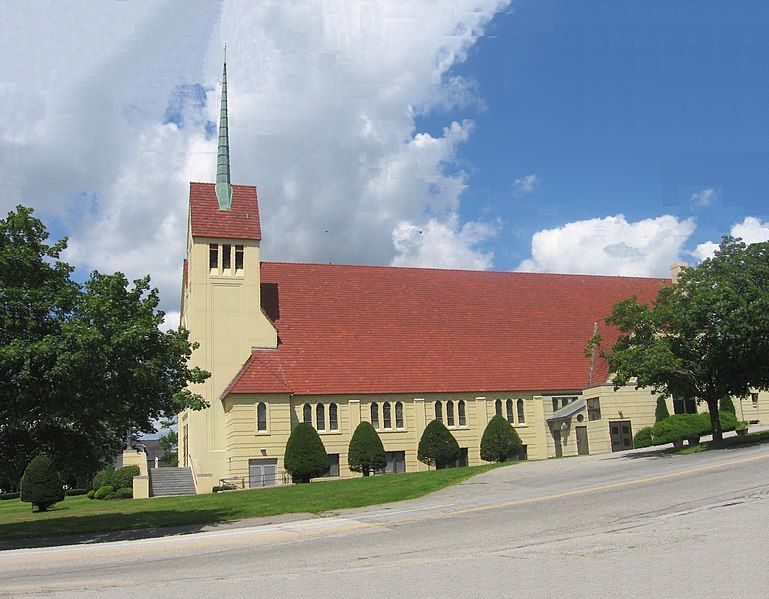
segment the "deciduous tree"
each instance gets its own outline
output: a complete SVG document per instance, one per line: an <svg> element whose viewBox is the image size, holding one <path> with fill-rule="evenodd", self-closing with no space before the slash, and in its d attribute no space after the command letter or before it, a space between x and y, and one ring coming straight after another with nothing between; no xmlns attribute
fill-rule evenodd
<svg viewBox="0 0 769 599"><path fill-rule="evenodd" d="M614 375L614 385L619 386L635 381L637 387L649 387L663 396L704 401L708 407L714 439L722 439L722 429L718 414L718 399L727 396L745 396L751 389L769 389L769 242L748 245L737 239L725 237L713 257L705 260L697 266L683 269L676 284L664 286L651 306L640 303L635 297L616 303L606 322L617 327L620 333L618 341L605 356ZM590 343L601 342L598 337Z"/></svg>

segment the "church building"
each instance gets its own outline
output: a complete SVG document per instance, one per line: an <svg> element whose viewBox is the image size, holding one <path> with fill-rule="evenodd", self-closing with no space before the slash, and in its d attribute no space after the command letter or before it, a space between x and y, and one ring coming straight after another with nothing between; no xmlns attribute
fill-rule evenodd
<svg viewBox="0 0 769 599"><path fill-rule="evenodd" d="M459 464L480 465L480 439L489 420L498 413L513 424L524 446L512 459L534 459L632 449L632 432L654 423L655 398L648 391L625 388L613 391L604 360L586 357L583 351L597 324L608 347L617 335L602 324L614 303L633 295L648 303L670 279L263 262L260 253L262 233L256 187L230 184L226 68L223 75L216 184L191 183L189 193L189 217L181 299L181 324L200 347L192 352L191 363L212 373L208 381L192 388L211 404L206 410L181 412L178 419L179 464L192 469L198 494L226 481L239 487L259 487L290 482L283 468L284 449L292 428L301 421L313 423L332 461L328 477L350 477L346 454L352 433L361 421L370 421L378 431L388 456L386 472L427 470L416 458L419 439L428 422L441 419L463 448Z"/></svg>

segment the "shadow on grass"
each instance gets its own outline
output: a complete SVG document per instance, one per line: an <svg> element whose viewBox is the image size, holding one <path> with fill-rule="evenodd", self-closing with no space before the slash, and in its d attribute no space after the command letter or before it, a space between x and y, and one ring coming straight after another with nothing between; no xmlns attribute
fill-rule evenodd
<svg viewBox="0 0 769 599"><path fill-rule="evenodd" d="M235 521L239 517L227 509L200 509L196 510L185 510L182 515L178 510L163 510L121 514L97 514L33 521L13 522L0 525L0 550L78 544L85 544L145 538L154 538L177 534L189 534L202 531L204 527Z"/></svg>

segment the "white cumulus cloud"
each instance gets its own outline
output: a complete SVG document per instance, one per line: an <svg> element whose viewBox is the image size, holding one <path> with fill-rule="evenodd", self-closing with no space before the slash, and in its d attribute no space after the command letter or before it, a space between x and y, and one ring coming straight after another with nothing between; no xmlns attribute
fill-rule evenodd
<svg viewBox="0 0 769 599"><path fill-rule="evenodd" d="M531 258L522 262L518 270L522 271L633 276L669 276L669 265L680 259L683 245L696 228L692 219L682 220L670 215L630 222L622 214L611 216L567 223L561 227L539 231L532 236Z"/></svg>
<svg viewBox="0 0 769 599"><path fill-rule="evenodd" d="M489 268L492 256L482 245L495 231L495 225L461 221L460 199L469 177L454 165L457 149L472 133L471 115L483 104L473 80L448 73L467 53L506 0L447 0L396 2L309 0L303 2L227 0L209 5L158 1L151 3L115 3L93 8L93 4L45 2L5 6L0 27L0 98L5 109L0 115L0 208L8 209L20 202L34 206L42 217L55 219L72 241L67 257L82 269L122 270L131 277L151 273L166 310L177 310L186 230L188 181L214 181L217 148L209 130L218 113L221 46L227 41L232 172L234 183L257 185L261 202L264 259L331 262L398 263ZM435 109L454 111L440 135L417 130L416 118ZM434 248L410 241L404 231L409 225L430 233Z"/></svg>
<svg viewBox="0 0 769 599"><path fill-rule="evenodd" d="M741 238L745 243L749 244L769 241L769 221L764 222L755 217L746 217L741 223L737 223L733 225L730 231L731 236L737 238ZM718 248L719 244L712 241L708 241L698 245L691 253L696 258L700 261L713 256Z"/></svg>

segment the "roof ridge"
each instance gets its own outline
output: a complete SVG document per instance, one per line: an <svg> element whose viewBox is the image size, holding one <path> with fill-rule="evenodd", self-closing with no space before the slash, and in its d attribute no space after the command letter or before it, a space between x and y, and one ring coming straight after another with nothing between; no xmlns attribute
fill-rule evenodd
<svg viewBox="0 0 769 599"><path fill-rule="evenodd" d="M388 265L375 265L336 263L304 262L272 261L262 261L261 265L312 266L331 268L349 268L379 270L392 270L422 272L471 273L486 274L496 274L522 276L593 278L625 280L662 281L670 281L670 277L654 277L581 273L560 273L517 271L493 270L461 269L430 267L398 266Z"/></svg>

